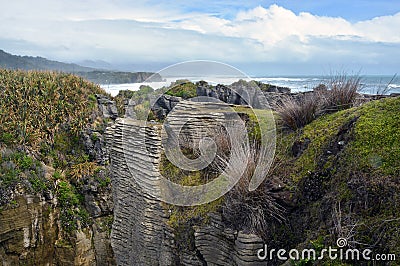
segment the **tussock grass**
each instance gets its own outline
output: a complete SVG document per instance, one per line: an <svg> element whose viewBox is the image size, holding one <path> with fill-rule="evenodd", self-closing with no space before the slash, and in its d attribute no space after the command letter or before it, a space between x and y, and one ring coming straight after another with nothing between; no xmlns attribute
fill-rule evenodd
<svg viewBox="0 0 400 266"><path fill-rule="evenodd" d="M296 131L298 129L302 128L320 116L328 113L332 113L350 108L354 105L359 91L361 90L361 78L358 76L348 76L344 74L333 77L326 86L325 84L326 90L320 90L308 93L297 99L293 97L285 97L277 107L277 112L281 126L288 129Z"/></svg>
<svg viewBox="0 0 400 266"><path fill-rule="evenodd" d="M320 102L318 100L316 94L308 95L303 98L304 99L297 100L286 96L278 106L277 111L282 127L290 129L295 130L303 127L313 121L317 116L319 109Z"/></svg>
<svg viewBox="0 0 400 266"><path fill-rule="evenodd" d="M321 105L322 113L330 113L346 109L352 107L356 99L357 95L361 88L361 78L358 76L347 76L343 74L332 78L327 86L328 90L319 94L321 95L316 96L321 100Z"/></svg>

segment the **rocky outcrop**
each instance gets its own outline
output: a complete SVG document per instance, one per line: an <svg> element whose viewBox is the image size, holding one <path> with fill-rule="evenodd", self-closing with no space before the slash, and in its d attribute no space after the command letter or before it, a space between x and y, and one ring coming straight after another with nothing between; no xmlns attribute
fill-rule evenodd
<svg viewBox="0 0 400 266"><path fill-rule="evenodd" d="M266 106L268 103L262 99L261 95L262 95L257 85L240 80L228 86L219 84L215 87L210 86L205 82L199 83L197 87L197 95L209 97L216 98L224 102L229 104L242 105L250 105L255 108L261 108L261 106Z"/></svg>
<svg viewBox="0 0 400 266"><path fill-rule="evenodd" d="M222 221L221 215L212 213L210 215L210 223L197 229L195 232L195 243L196 247L202 256L203 261L210 265L264 265L266 264L257 258L257 251L263 247L263 242L261 238L256 235L233 230L225 225Z"/></svg>
<svg viewBox="0 0 400 266"><path fill-rule="evenodd" d="M166 223L167 219L161 202L149 194L148 190L158 190L159 175L157 169L157 162L160 156L159 150L161 142L156 127L148 127L142 122L129 119L118 119L116 125L109 129L107 137L111 161L111 169L114 205L114 220L111 241L115 256L118 265L173 265L174 258L172 250L172 240ZM139 134L145 134L148 141L146 144L139 139L134 138ZM128 166L126 158L130 158Z"/></svg>
<svg viewBox="0 0 400 266"><path fill-rule="evenodd" d="M96 265L95 254L92 245L92 231L88 229L85 229L76 231L69 241L73 244L63 242L65 240L60 239L56 242L55 253L55 257L54 264L67 265L86 265L91 266Z"/></svg>
<svg viewBox="0 0 400 266"><path fill-rule="evenodd" d="M109 158L104 146L104 138L102 132L93 130L91 129L87 129L82 135L82 141L86 152L91 160L95 161L100 165L105 165L108 161Z"/></svg>
<svg viewBox="0 0 400 266"><path fill-rule="evenodd" d="M103 117L106 118L116 119L118 117L118 113L117 108L115 102L110 100L107 96L100 94L96 94L97 101L98 103L99 109Z"/></svg>
<svg viewBox="0 0 400 266"><path fill-rule="evenodd" d="M289 88L281 87L268 84L264 84L260 82L247 82L243 80L240 80L230 85L224 85L220 84L213 86L203 81L196 83L196 96L203 97L214 98L225 103L235 105L243 105L245 106L250 105L254 108L261 108L268 107L273 109L286 97L299 97L298 94L291 94ZM152 110L159 120L163 120L176 105L183 100L182 98L163 94L162 96L153 99L150 103Z"/></svg>
<svg viewBox="0 0 400 266"><path fill-rule="evenodd" d="M16 197L8 207L2 206L3 209L0 212L0 255L3 265L17 265L24 262L31 265L38 265L53 264L55 260L54 252L54 245L57 239L57 225L55 222L56 214L52 208L55 205L50 201L46 201L37 196L29 195Z"/></svg>
<svg viewBox="0 0 400 266"><path fill-rule="evenodd" d="M124 108L125 108L125 112L124 117L128 118L137 119L136 113L134 109L136 103L132 98L130 99L125 99Z"/></svg>
<svg viewBox="0 0 400 266"><path fill-rule="evenodd" d="M51 200L46 200L38 196L23 193L22 195L17 196L13 202L4 209L0 211L0 255L3 265L52 265L56 264L63 265L95 265L95 251L92 245L92 240L93 236L91 230L86 229L78 230L68 243L60 237L60 229L57 221L59 213L55 207L56 203L55 199Z"/></svg>
<svg viewBox="0 0 400 266"><path fill-rule="evenodd" d="M170 111L181 101L182 101L182 98L180 97L171 96L166 94L164 94L156 98L155 97L150 100L150 105L157 118L161 120L165 118Z"/></svg>
<svg viewBox="0 0 400 266"><path fill-rule="evenodd" d="M47 198L37 195L31 195L22 188L15 188L13 199L8 205L1 206L0 213L0 255L3 265L114 265L113 254L110 243L108 224L112 216L112 204L111 193L107 195L107 188L99 188L92 180L87 186L84 193L86 207L93 218L93 225L73 232L66 240L59 220L60 212L56 197Z"/></svg>
<svg viewBox="0 0 400 266"><path fill-rule="evenodd" d="M117 119L116 124L107 130L107 140L111 163L111 172L114 203L114 220L111 238L111 242L118 265L260 265L257 256L257 250L263 247L262 242L258 236L240 231L233 230L224 224L220 214L210 214L210 222L200 226L194 226L189 230L185 230L185 234L191 234L187 237L194 239L194 249L181 249L177 248L188 244L177 242L175 229L170 227L168 223L169 214L165 204L160 201L160 197L154 197L160 193L160 181L159 166L161 154L161 142L160 125L155 123L147 123L130 119ZM202 103L188 102L187 108L191 110ZM187 116L198 118L197 112L187 112ZM138 136L143 135L146 141Z"/></svg>

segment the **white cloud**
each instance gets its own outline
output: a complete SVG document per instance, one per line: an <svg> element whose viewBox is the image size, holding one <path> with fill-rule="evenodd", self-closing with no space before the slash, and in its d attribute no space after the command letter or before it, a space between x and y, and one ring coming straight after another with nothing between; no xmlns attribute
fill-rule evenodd
<svg viewBox="0 0 400 266"><path fill-rule="evenodd" d="M194 59L209 59L230 62L319 62L323 60L328 63L341 61L353 63L394 61L393 53L398 56L400 44L400 13L390 16L379 17L369 20L352 23L342 18L318 16L305 12L297 14L278 5L272 5L266 8L260 6L244 11L240 11L233 18L227 19L210 14L185 12L159 5L150 5L144 0L132 2L98 0L76 1L60 1L46 0L36 1L20 0L3 3L0 12L0 29L1 35L0 48L6 44L11 48L11 52L25 51L61 60L76 61L86 59L99 59L114 62L130 61L135 62L156 61L169 62ZM13 51L11 43L19 43ZM25 50L20 47L26 46Z"/></svg>
<svg viewBox="0 0 400 266"><path fill-rule="evenodd" d="M378 17L371 20L363 21L353 24L341 18L318 16L303 12L297 15L291 11L274 4L267 9L260 6L250 10L239 12L234 20L227 20L205 15L204 16L186 20L176 25L183 29L195 30L205 34L220 34L224 36L230 36L247 38L251 38L262 43L267 47L273 46L291 36L296 36L302 42L307 44L309 37L329 38L342 40L349 39L360 38L365 41L396 42L400 42L400 12L392 16Z"/></svg>
<svg viewBox="0 0 400 266"><path fill-rule="evenodd" d="M354 28L359 32L359 36L371 41L378 42L400 43L400 12L396 14L391 16L377 17L371 20L363 21L359 22L354 25Z"/></svg>

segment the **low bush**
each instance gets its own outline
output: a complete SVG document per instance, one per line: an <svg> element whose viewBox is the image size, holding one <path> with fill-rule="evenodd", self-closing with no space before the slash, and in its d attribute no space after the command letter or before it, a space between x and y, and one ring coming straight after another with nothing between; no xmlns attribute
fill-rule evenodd
<svg viewBox="0 0 400 266"><path fill-rule="evenodd" d="M2 97L0 97L0 142L7 144L22 144L30 150L39 150L41 143L45 142L51 145L54 143L54 138L61 127L67 125L70 132L77 135L90 121L90 115L95 111L96 105L93 101L93 95L98 93L102 94L106 94L101 88L78 77L70 74L57 73L51 72L25 71L5 70L0 68L0 85Z"/></svg>
<svg viewBox="0 0 400 266"><path fill-rule="evenodd" d="M87 227L90 223L90 217L86 210L82 206L82 202L83 200L82 195L78 194L74 186L65 181L59 181L57 188L57 194L58 202L61 208L60 216L61 224L63 228L66 232L71 232L76 230L80 228Z"/></svg>
<svg viewBox="0 0 400 266"><path fill-rule="evenodd" d="M40 162L33 157L23 152L15 152L11 150L7 150L0 153L0 190L11 191L17 183L26 180L30 182L21 182L28 186L24 187L31 192L37 193L41 193L51 187L50 183L45 177L44 171L42 167ZM5 198L0 199L0 205L7 203L10 200ZM0 197L2 196L0 193Z"/></svg>
<svg viewBox="0 0 400 266"><path fill-rule="evenodd" d="M197 85L189 81L185 81L183 80L181 81L180 80L176 81L176 84L172 84L171 88L165 94L178 97L182 97L183 99L187 99L192 98L197 96Z"/></svg>
<svg viewBox="0 0 400 266"><path fill-rule="evenodd" d="M85 177L93 176L96 172L98 168L96 162L84 162L82 163L81 163L74 165L71 166L71 170L69 172L69 177L70 177L75 181L79 181Z"/></svg>

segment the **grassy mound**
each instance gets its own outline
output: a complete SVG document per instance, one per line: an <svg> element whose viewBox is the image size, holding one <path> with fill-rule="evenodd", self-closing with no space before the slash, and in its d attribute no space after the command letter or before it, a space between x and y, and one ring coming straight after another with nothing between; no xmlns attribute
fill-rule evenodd
<svg viewBox="0 0 400 266"><path fill-rule="evenodd" d="M269 179L277 178L286 184L284 191L290 192L290 199L282 200L287 212L286 221L281 224L272 221L270 233L266 235L266 240L273 246L292 248L298 245L302 247L313 247L316 242L323 246L335 246L336 238L346 238L350 246L362 249L369 248L375 252L400 254L399 230L400 220L400 159L400 98L388 98L370 102L361 106L322 116L303 128L291 133L283 132L279 134L275 165Z"/></svg>

